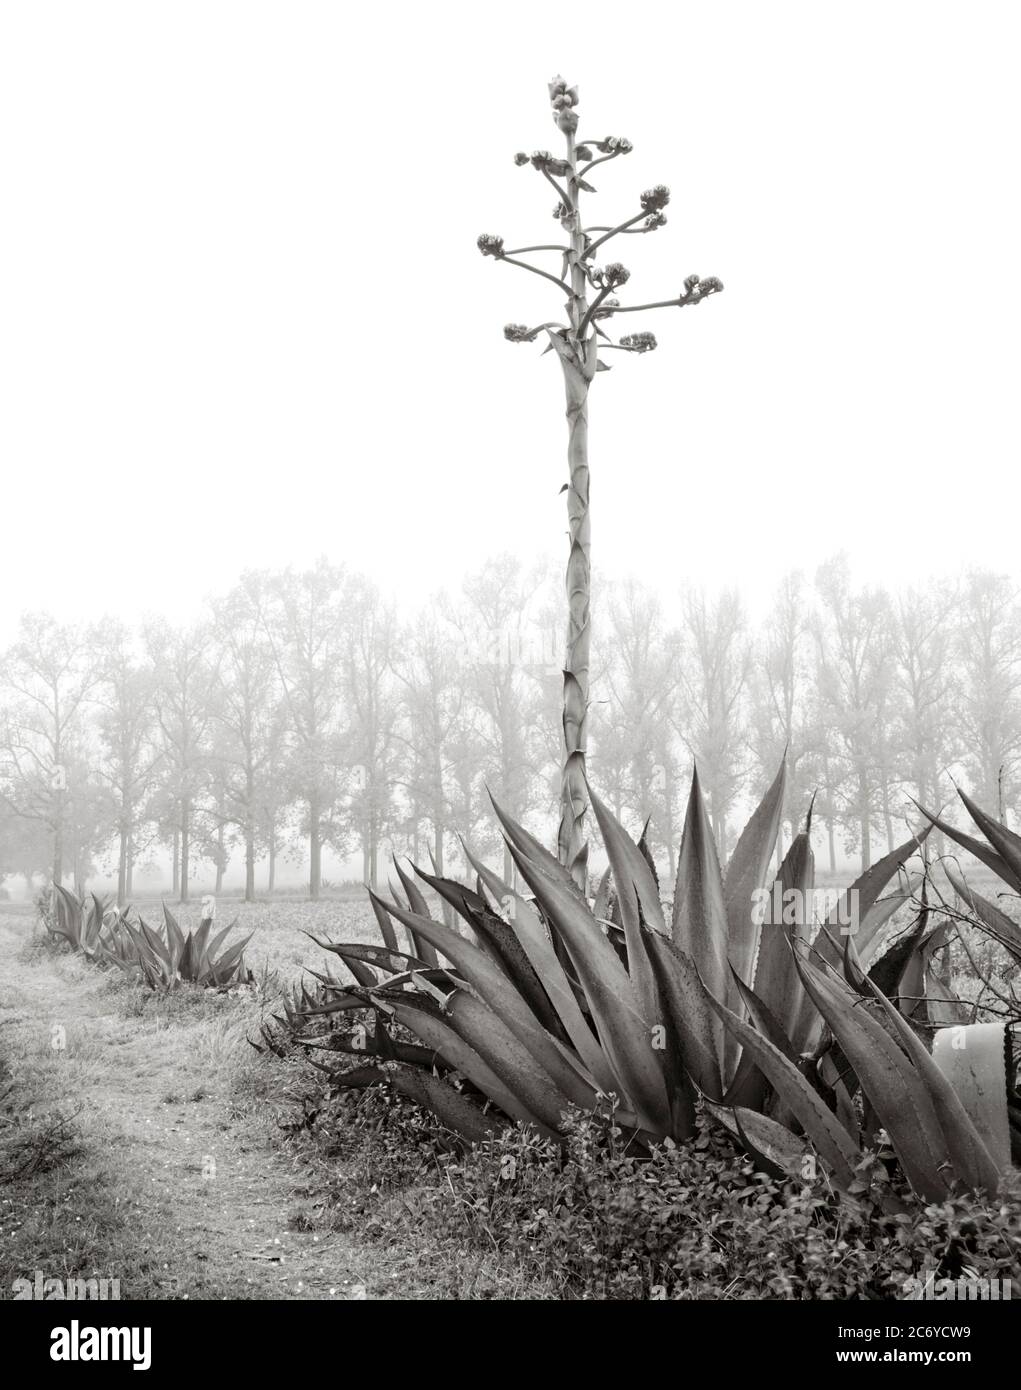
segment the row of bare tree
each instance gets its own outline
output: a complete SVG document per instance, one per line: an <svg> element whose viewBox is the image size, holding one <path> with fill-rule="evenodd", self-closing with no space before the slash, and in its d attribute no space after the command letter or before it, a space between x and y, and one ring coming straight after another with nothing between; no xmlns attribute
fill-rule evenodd
<svg viewBox="0 0 1021 1390"><path fill-rule="evenodd" d="M550 575L503 556L406 622L372 582L322 561L307 571L250 572L196 624L178 629L158 619L133 632L113 622L87 629L31 613L0 664L0 872L83 883L99 870L115 873L121 903L133 896L136 870L164 852L172 862L173 894L186 901L197 873L214 874L217 892L232 861L243 863L245 897L273 890L281 857L305 860L311 897L321 894L324 848L344 857L360 849L365 879L378 881L383 848L443 861L459 854L457 830L491 853L499 843L485 788L490 787L512 813L554 830L559 795L561 662L558 594ZM785 833L795 830L812 797L831 869L846 851L868 864L875 844L902 840L914 798L932 808L948 801L955 777L964 778L980 802L1009 817L1019 790L1021 739L1021 609L1014 584L991 572L897 593L852 586L845 561L837 558L809 581L794 572L783 581L765 620L753 630L735 593L684 592L676 621L637 583L595 595L600 621L593 678L591 775L599 791L636 830L650 816L652 845L673 870L689 769L697 762L722 855L728 852L749 795L761 791L787 749L790 773Z"/></svg>

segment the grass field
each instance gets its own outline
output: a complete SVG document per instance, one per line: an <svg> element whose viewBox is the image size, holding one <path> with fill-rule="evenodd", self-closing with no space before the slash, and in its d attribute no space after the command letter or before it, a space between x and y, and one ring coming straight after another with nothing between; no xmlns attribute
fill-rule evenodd
<svg viewBox="0 0 1021 1390"><path fill-rule="evenodd" d="M274 1006L273 996L229 996L187 988L163 998L45 943L30 912L0 907L0 1300L9 1299L16 1279L119 1279L122 1298L474 1298L523 1296L512 1275L491 1258L422 1247L411 1234L398 1247L360 1240L352 1212L375 1186L357 1155L324 1157L318 1146L295 1144L288 1128L300 1114L310 1068L260 1056L247 1042ZM266 966L284 986L324 958L305 931L333 939L379 940L371 914L358 902L284 903L238 905L239 927L255 932L247 960L258 976ZM197 923L197 907L179 909L182 926ZM338 1194L346 1193L349 1211L338 1211Z"/></svg>

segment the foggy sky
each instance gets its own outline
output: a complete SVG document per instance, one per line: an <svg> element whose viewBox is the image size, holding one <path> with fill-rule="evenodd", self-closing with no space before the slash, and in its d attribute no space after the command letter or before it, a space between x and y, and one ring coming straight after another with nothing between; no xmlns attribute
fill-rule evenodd
<svg viewBox="0 0 1021 1390"><path fill-rule="evenodd" d="M1005 518L1016 495L1019 300L1017 7L995 4L557 4L368 5L42 3L0 11L0 168L7 204L0 261L0 446L5 476L0 641L26 605L80 617L157 611L184 618L247 566L302 564L322 553L370 573L407 602L460 577L495 551L559 554L565 529L563 389L554 357L502 342L502 324L557 316L554 287L477 255L477 233L499 232L512 246L557 239L552 190L534 170L513 167L515 150L560 149L544 85L556 71L581 84L581 137L627 134L636 152L597 173L596 221L621 220L650 183L670 184L669 226L651 237L619 238L617 254L633 272L624 303L676 295L686 274L720 275L727 293L700 307L627 319L658 334L660 350L646 359L613 354L590 399L594 566L608 575L636 574L668 598L681 580L739 584L754 605L784 570L847 549L858 574L890 583L975 563L1021 573Z"/></svg>

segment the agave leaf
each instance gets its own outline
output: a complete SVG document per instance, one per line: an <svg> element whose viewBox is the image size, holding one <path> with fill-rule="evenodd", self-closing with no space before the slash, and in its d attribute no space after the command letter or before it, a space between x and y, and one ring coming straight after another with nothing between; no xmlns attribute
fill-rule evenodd
<svg viewBox="0 0 1021 1390"><path fill-rule="evenodd" d="M394 913L406 926L428 941L451 962L528 1050L555 1083L575 1103L590 1109L595 1101L594 1092L583 1085L575 1071L568 1066L553 1039L537 1021L522 996L497 963L481 949L444 925L395 908Z"/></svg>
<svg viewBox="0 0 1021 1390"><path fill-rule="evenodd" d="M659 1019L660 1010L658 990L642 929L646 927L665 934L666 928L655 878L645 857L609 810L589 787L589 796L609 858L621 912L627 952L628 973L637 998L641 1014L650 1024Z"/></svg>
<svg viewBox="0 0 1021 1390"><path fill-rule="evenodd" d="M842 1188L851 1184L859 1154L854 1141L797 1068L779 1049L731 1010L704 987L707 1001L769 1081L780 1100L799 1122L813 1145L833 1170L834 1180Z"/></svg>
<svg viewBox="0 0 1021 1390"><path fill-rule="evenodd" d="M953 1167L953 1175L969 1189L981 1190L991 1195L997 1191L1000 1181L1000 1170L957 1091L930 1055L912 1027L871 982L863 978L863 986L871 992L887 1016L928 1090L945 1136ZM1000 1049L999 1075L1004 1080L997 1107L994 1085L984 1085L984 1100L975 1107L984 1120L991 1122L990 1133L994 1132L1001 1117L1006 1138L1006 1081L1003 1059L1004 1030L1002 1025L990 1025L998 1030ZM1009 1138L1007 1138L1003 1163L1009 1162ZM990 1080L990 1072L982 1068L983 1082ZM974 1058L970 1070L976 1075Z"/></svg>
<svg viewBox="0 0 1021 1390"><path fill-rule="evenodd" d="M693 773L679 855L672 913L672 938L676 946L691 958L700 977L718 997L726 998L731 987L727 948L728 926L723 884L716 847L702 795L696 767ZM721 1024L714 1025L717 1053L722 1056L724 1034Z"/></svg>
<svg viewBox="0 0 1021 1390"><path fill-rule="evenodd" d="M693 962L670 940L656 933L647 932L647 943L667 1017L672 1027L682 1066L703 1094L713 1100L719 1100L722 1094L720 1028L716 1016L708 1005Z"/></svg>
<svg viewBox="0 0 1021 1390"><path fill-rule="evenodd" d="M616 1082L612 1069L591 1027L582 1013L575 990L536 912L526 900L507 886L507 892L501 896L503 904L511 916L511 925L542 985L566 1033L582 1062L594 1078L598 1087L607 1094L614 1090ZM466 847L469 860L489 886L484 865L474 859Z"/></svg>
<svg viewBox="0 0 1021 1390"><path fill-rule="evenodd" d="M320 948L337 955L346 961L349 957L393 974L397 974L410 969L428 969L427 963L419 958L396 949L348 942L333 943L322 940L310 932L305 933Z"/></svg>
<svg viewBox="0 0 1021 1390"><path fill-rule="evenodd" d="M447 1006L453 1027L476 1049L502 1081L518 1098L533 1122L538 1122L547 1134L561 1129L564 1114L572 1102L554 1083L497 1015L486 1005L463 990L456 990L449 998Z"/></svg>
<svg viewBox="0 0 1021 1390"><path fill-rule="evenodd" d="M1009 1046L1009 1031L1000 1021L937 1029L933 1041L932 1062L952 1088L981 1139L992 1163L999 1173L1006 1172L1010 1164L1011 1153L1008 1099L1007 1055Z"/></svg>
<svg viewBox="0 0 1021 1390"><path fill-rule="evenodd" d="M795 836L781 866L770 893L770 919L763 927L754 973L754 994L785 1036L789 1037L795 1050L800 1050L800 1034L808 1026L803 987L795 969L791 941L805 941L808 930L805 908L812 900L815 870L814 855L811 845L810 818L804 830ZM779 901L781 905L781 917L791 916L791 922L771 920L777 916L773 906ZM784 894L796 893L792 906L784 902Z"/></svg>
<svg viewBox="0 0 1021 1390"><path fill-rule="evenodd" d="M502 808L490 794L491 803L511 845L518 851L518 855L531 861L548 876L558 882L564 890L571 893L588 907L587 900L570 873L541 843L507 813Z"/></svg>
<svg viewBox="0 0 1021 1390"><path fill-rule="evenodd" d="M434 1052L440 1054L448 1066L462 1073L490 1100L496 1104L511 1119L539 1126L548 1137L552 1132L519 1098L505 1083L479 1051L443 1017L438 1006L420 998L410 998L390 1005L397 1020L414 1033ZM500 1021L488 1009L490 1023ZM528 1056L510 1034L518 1050Z"/></svg>
<svg viewBox="0 0 1021 1390"><path fill-rule="evenodd" d="M901 868L921 846L931 832L931 824L886 855L862 874L845 892L840 903L829 914L824 924L826 932L820 932L815 944L817 955L828 965L839 967L841 951L832 938L841 936L840 921L854 921L855 901L857 905L858 932L854 943L862 965L868 964L869 951L879 929L898 907L912 895L913 891L902 890L896 895L897 901L886 909L878 904L880 895Z"/></svg>
<svg viewBox="0 0 1021 1390"><path fill-rule="evenodd" d="M608 865L600 878L593 906L593 913L599 919L606 917L609 905L610 886L612 875L612 868Z"/></svg>
<svg viewBox="0 0 1021 1390"><path fill-rule="evenodd" d="M618 898L621 904L625 932L643 925L664 933L667 929L654 872L645 853L635 844L617 819L586 782L591 802L608 855Z"/></svg>
<svg viewBox="0 0 1021 1390"><path fill-rule="evenodd" d="M395 856L392 862L406 893L410 911L420 917L431 920L431 915L424 897L413 880L406 874ZM433 946L426 940L412 935L411 940L412 951L433 966L438 965ZM386 911L386 904L381 901L380 906Z"/></svg>
<svg viewBox="0 0 1021 1390"><path fill-rule="evenodd" d="M167 935L171 973L177 973L179 964L185 948L185 939L177 921L164 901L163 908Z"/></svg>
<svg viewBox="0 0 1021 1390"><path fill-rule="evenodd" d="M753 895L765 883L776 842L783 808L786 778L786 758L784 758L772 783L739 838L729 862L724 879L724 897L728 926L728 958L740 981L751 981L761 928L753 908Z"/></svg>
<svg viewBox="0 0 1021 1390"><path fill-rule="evenodd" d="M1021 838L1004 824L986 813L962 790L958 789L959 796L977 826L1008 866L1015 881L1021 883Z"/></svg>
<svg viewBox="0 0 1021 1390"><path fill-rule="evenodd" d="M160 961L169 976L173 975L173 969L171 957L168 947L156 930L151 927L140 917L139 924L150 950Z"/></svg>
<svg viewBox="0 0 1021 1390"><path fill-rule="evenodd" d="M448 902L469 926L474 926L472 913L489 911L487 902L470 888L447 877L429 874L413 863L413 868L418 877L435 890L441 898Z"/></svg>
<svg viewBox="0 0 1021 1390"><path fill-rule="evenodd" d="M804 1180L807 1154L805 1141L777 1122L750 1109L740 1106L730 1107L706 1101L705 1107L741 1144L763 1167L766 1172L780 1179Z"/></svg>
<svg viewBox="0 0 1021 1390"><path fill-rule="evenodd" d="M526 1000L541 1023L551 1034L565 1037L558 1017L517 935L510 925L491 911L486 900L464 886L447 879L435 878L416 868L420 876L454 907L474 933L479 944L498 962Z"/></svg>
<svg viewBox="0 0 1021 1390"><path fill-rule="evenodd" d="M244 949L255 933L251 932L239 942L230 947L215 961L211 963L210 974L216 984L225 984L235 972L239 970Z"/></svg>
<svg viewBox="0 0 1021 1390"><path fill-rule="evenodd" d="M796 956L795 961L807 991L833 1033L891 1141L907 1177L915 1191L929 1201L942 1201L947 1194L951 1172L950 1151L931 1096L921 1076L891 1034L863 1008L857 1007L857 999L846 986Z"/></svg>
<svg viewBox="0 0 1021 1390"><path fill-rule="evenodd" d="M482 1142L498 1131L498 1126L448 1083L423 1070L396 1062L341 1071L320 1065L342 1088L361 1088L387 1083L423 1107L432 1111L448 1129L471 1143Z"/></svg>
<svg viewBox="0 0 1021 1390"><path fill-rule="evenodd" d="M559 877L549 877L512 844L511 851L521 873L541 905L548 920L563 941L589 1005L603 1049L617 1079L619 1096L640 1118L643 1127L655 1133L669 1132L670 1106L661 1065L653 1047L653 1029L661 1020L643 1017L635 989L609 941L604 936L583 897L567 889Z"/></svg>
<svg viewBox="0 0 1021 1390"><path fill-rule="evenodd" d="M373 896L371 903L385 947L391 951L395 952L399 950L397 936L390 916L381 900Z"/></svg>
<svg viewBox="0 0 1021 1390"><path fill-rule="evenodd" d="M1021 892L1021 876L1015 875L1007 862L988 845L954 826L928 810L918 802L914 802L919 811L928 819L931 828L937 828L944 834L990 868L999 877L1017 892Z"/></svg>
<svg viewBox="0 0 1021 1390"><path fill-rule="evenodd" d="M990 935L1010 953L1016 960L1021 961L1021 927L998 907L970 888L965 879L953 870L949 863L944 862L943 869L955 892L970 908Z"/></svg>

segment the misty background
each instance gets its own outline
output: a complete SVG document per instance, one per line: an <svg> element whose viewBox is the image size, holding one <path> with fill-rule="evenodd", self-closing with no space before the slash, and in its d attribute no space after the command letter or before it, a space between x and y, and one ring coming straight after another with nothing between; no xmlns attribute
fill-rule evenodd
<svg viewBox="0 0 1021 1390"><path fill-rule="evenodd" d="M544 839L554 835L560 795L561 601L554 565L529 569L509 554L493 559L452 594L438 594L408 620L368 577L321 561L305 571L249 571L193 625L179 628L155 618L136 631L110 621L87 627L29 613L0 665L0 872L11 877L6 891L27 896L36 878L115 889L122 902L141 892L177 896L242 888L248 898L300 885L314 897L351 879L385 883L393 853L465 872L458 831L480 852L499 855L502 845L486 788ZM854 586L845 556L837 556L810 577L796 571L783 578L760 623L751 624L736 589L679 594L680 622L670 622L654 592L634 582L599 587L589 765L593 785L637 836L649 820L648 841L663 871L673 875L692 769L696 764L722 858L787 753L789 777L778 858L814 803L813 828L821 868L830 872L893 850L921 824L914 801L934 811L951 801L959 779L981 804L1010 820L1021 778L1021 600L1009 576L975 570L963 580L904 590Z"/></svg>
<svg viewBox="0 0 1021 1390"><path fill-rule="evenodd" d="M823 860L858 859L903 830L911 795L942 805L962 777L981 803L1012 816L1017 774L1017 552L1013 539L1021 221L1013 172L1019 115L1011 7L920 5L534 5L482 17L476 7L184 4L44 3L0 13L0 168L9 205L0 275L5 520L0 558L5 873L51 873L59 837L61 874L169 892L186 862L193 885L244 884L246 849L257 887L308 881L317 818L326 878L362 877L389 847L457 856L456 829L496 850L483 783L533 823L556 810L564 470L563 388L553 358L501 340L504 322L537 322L560 307L552 288L478 257L474 238L485 230L527 244L551 230L549 187L512 154L556 144L544 84L558 70L581 85L582 136L628 135L635 152L603 173L591 204L613 222L653 182L672 186L668 227L627 254L637 300L675 294L687 274L720 275L727 292L697 314L649 316L661 349L646 360L618 355L590 399L595 596L592 781L636 830L647 814L665 868L679 838L685 778L696 755L724 850L787 742L796 766L787 818L797 822L818 787L816 838ZM324 645L303 672L309 593Z"/></svg>

